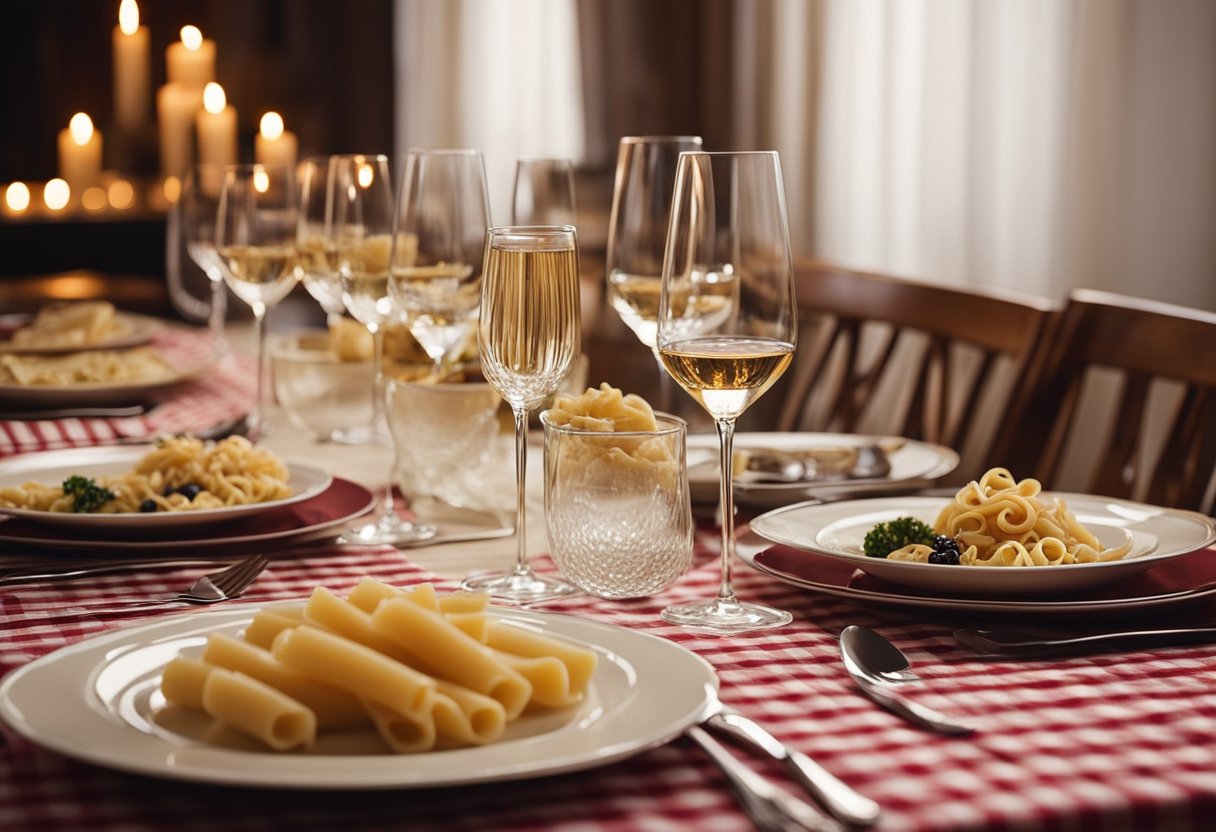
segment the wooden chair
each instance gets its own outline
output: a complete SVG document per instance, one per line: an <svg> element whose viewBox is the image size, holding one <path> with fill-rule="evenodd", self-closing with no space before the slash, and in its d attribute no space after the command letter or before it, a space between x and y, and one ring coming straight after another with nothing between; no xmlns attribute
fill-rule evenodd
<svg viewBox="0 0 1216 832"><path fill-rule="evenodd" d="M950 287L861 272L810 262L796 265L796 287L802 331L794 365L784 388L772 391L781 402L774 429L894 434L951 446L963 455L963 463L949 481L962 481L978 473L999 414L1011 389L1020 383L1050 323L1054 308L1047 300Z"/></svg>
<svg viewBox="0 0 1216 832"><path fill-rule="evenodd" d="M1216 459L1216 314L1092 290L1077 290L1070 295L1056 332L1024 390L1019 392L991 452L991 461L1012 468L1017 476L1033 475L1048 487L1136 499L1163 506L1211 511Z"/></svg>

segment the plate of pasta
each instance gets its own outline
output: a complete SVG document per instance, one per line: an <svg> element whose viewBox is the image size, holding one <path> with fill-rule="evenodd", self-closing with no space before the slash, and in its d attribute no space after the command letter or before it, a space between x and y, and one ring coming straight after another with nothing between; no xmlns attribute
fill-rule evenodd
<svg viewBox="0 0 1216 832"><path fill-rule="evenodd" d="M176 616L96 636L42 657L10 674L0 686L0 717L29 741L86 762L150 776L244 786L321 789L419 788L514 780L598 767L668 742L705 717L716 700L717 678L710 664L682 647L649 634L569 616L486 607L483 596L460 593L439 597L427 584L403 590L367 580L345 598L321 588L299 603L240 605L206 613Z"/></svg>
<svg viewBox="0 0 1216 832"><path fill-rule="evenodd" d="M1216 543L1216 523L1202 514L1093 495L1043 492L1035 479L1016 480L1006 469L992 469L950 497L892 497L819 504L800 504L775 510L754 519L750 528L762 538L778 544L846 561L863 572L892 583L934 591L997 598L1025 597L1084 590L1140 573L1162 562ZM891 550L875 557L874 540L914 528L926 535L918 541L896 539Z"/></svg>
<svg viewBox="0 0 1216 832"><path fill-rule="evenodd" d="M18 353L32 355L49 355L89 350L126 348L146 344L164 326L164 322L157 318L118 310L107 301L81 301L46 305L33 316L11 315L0 317L0 353Z"/></svg>
<svg viewBox="0 0 1216 832"><path fill-rule="evenodd" d="M216 442L180 435L146 445L80 448L21 455L0 462L0 513L65 528L128 533L172 529L181 530L226 522L309 500L326 490L334 480L328 472L312 466L285 462L272 452L236 435Z"/></svg>

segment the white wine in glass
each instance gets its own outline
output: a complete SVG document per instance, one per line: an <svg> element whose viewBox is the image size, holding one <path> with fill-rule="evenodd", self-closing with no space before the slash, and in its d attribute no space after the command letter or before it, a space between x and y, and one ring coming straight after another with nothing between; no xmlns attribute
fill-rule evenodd
<svg viewBox="0 0 1216 832"><path fill-rule="evenodd" d="M330 156L320 156L307 158L299 164L300 211L297 241L301 278L307 291L318 303L326 314L328 323L332 326L345 310L340 276L338 270L336 243L333 238L333 179L330 173Z"/></svg>
<svg viewBox="0 0 1216 832"><path fill-rule="evenodd" d="M266 383L265 317L268 311L290 293L297 280L295 245L298 205L294 167L259 165L229 165L223 169L216 224L216 248L223 266L223 276L230 290L253 310L257 345L257 389L255 401L248 418L248 434L256 440L269 431L264 416Z"/></svg>
<svg viewBox="0 0 1216 832"><path fill-rule="evenodd" d="M576 233L572 226L519 226L490 228L483 276L478 338L483 372L487 380L512 408L516 432L517 515L516 519L517 559L510 572L471 575L461 584L465 589L490 593L494 598L515 603L538 602L577 592L578 588L559 579L536 574L528 563L526 544L526 466L528 413L555 392L573 365L581 350L580 295Z"/></svg>
<svg viewBox="0 0 1216 832"><path fill-rule="evenodd" d="M736 419L776 381L791 363L797 338L796 308L784 191L777 153L689 153L680 155L663 270L657 335L659 355L668 373L713 418L720 438L721 580L717 596L705 602L665 608L661 616L669 622L717 633L731 633L783 625L792 619L788 612L737 600L730 580L734 557L733 440Z"/></svg>

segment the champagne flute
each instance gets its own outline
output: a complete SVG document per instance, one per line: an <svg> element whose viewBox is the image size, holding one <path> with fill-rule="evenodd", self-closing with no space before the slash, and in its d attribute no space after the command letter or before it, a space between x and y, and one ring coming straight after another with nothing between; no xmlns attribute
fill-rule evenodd
<svg viewBox="0 0 1216 832"><path fill-rule="evenodd" d="M470 149L411 149L408 154L400 188L394 226L390 295L405 314L411 334L432 360L435 379L442 378L445 365L457 357L470 338L481 299L481 281L489 213L484 162L480 152Z"/></svg>
<svg viewBox="0 0 1216 832"><path fill-rule="evenodd" d="M353 317L365 325L373 337L376 417L373 424L384 425L385 391L382 362L384 326L398 315L388 289L394 225L393 188L387 157L380 155L346 155L331 158L329 174L332 181L332 236L345 305ZM397 466L396 444L383 501L372 520L343 534L339 541L346 544L404 544L428 539L436 534L436 528L402 519L395 511L393 488Z"/></svg>
<svg viewBox="0 0 1216 832"><path fill-rule="evenodd" d="M328 325L332 327L345 311L341 282L336 263L335 245L332 234L332 180L330 176L330 156L306 158L298 167L300 195L300 209L297 242L301 279L307 291L319 304L326 314Z"/></svg>
<svg viewBox="0 0 1216 832"><path fill-rule="evenodd" d="M196 165L186 175L179 200L176 206L187 254L208 278L210 289L210 300L207 304L190 296L179 286L170 287L181 292L178 296L198 317L206 317L213 344L214 354L221 355L227 348L224 327L227 308L227 293L224 276L224 265L216 249L216 225L219 197L223 174L222 168L215 166L208 167ZM176 270L170 270L170 277L174 276Z"/></svg>
<svg viewBox="0 0 1216 832"><path fill-rule="evenodd" d="M567 158L524 157L517 161L513 195L512 224L517 225L576 225L576 219L573 161Z"/></svg>
<svg viewBox="0 0 1216 832"><path fill-rule="evenodd" d="M238 298L251 307L254 315L257 349L257 376L256 397L248 418L249 436L255 440L269 432L264 416L266 381L265 319L267 312L290 292L297 280L295 243L298 207L295 173L293 167L255 164L227 166L215 174L221 181L216 224L216 247L224 266L223 275L228 286ZM212 171L203 170L202 181L207 182Z"/></svg>
<svg viewBox="0 0 1216 832"><path fill-rule="evenodd" d="M721 581L718 596L703 603L665 608L661 616L668 621L721 634L783 625L792 619L788 612L737 600L730 582L734 555L732 443L736 419L780 377L792 360L797 335L796 312L785 198L777 152L723 153L685 153L679 159L661 285L657 337L659 354L668 373L714 418L720 441L721 491ZM722 284L730 288L729 299L721 293Z"/></svg>
<svg viewBox="0 0 1216 832"><path fill-rule="evenodd" d="M563 581L534 573L528 562L526 544L526 468L528 413L556 391L581 351L578 257L575 229L571 226L515 226L490 228L488 235L478 334L483 373L490 384L513 409L516 437L517 514L516 519L517 559L510 572L470 575L461 586L470 591L488 592L494 597L513 603L540 602L579 591L576 587Z"/></svg>
<svg viewBox="0 0 1216 832"><path fill-rule="evenodd" d="M702 139L697 136L622 137L619 145L606 251L607 294L610 305L644 345L652 350L658 368L659 410L670 411L670 385L657 349L657 324L661 277L677 163L681 152L702 150Z"/></svg>

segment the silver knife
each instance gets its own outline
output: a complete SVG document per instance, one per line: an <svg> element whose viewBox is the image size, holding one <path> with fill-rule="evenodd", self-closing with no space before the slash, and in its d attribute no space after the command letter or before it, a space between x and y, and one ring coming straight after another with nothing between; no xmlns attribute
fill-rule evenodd
<svg viewBox="0 0 1216 832"><path fill-rule="evenodd" d="M1000 655L1030 657L1050 657L1109 647L1136 648L1196 644L1216 642L1216 626L1166 628L1110 632L1059 638L1037 638L1016 632L964 629L956 630L954 636L959 643L978 652Z"/></svg>

